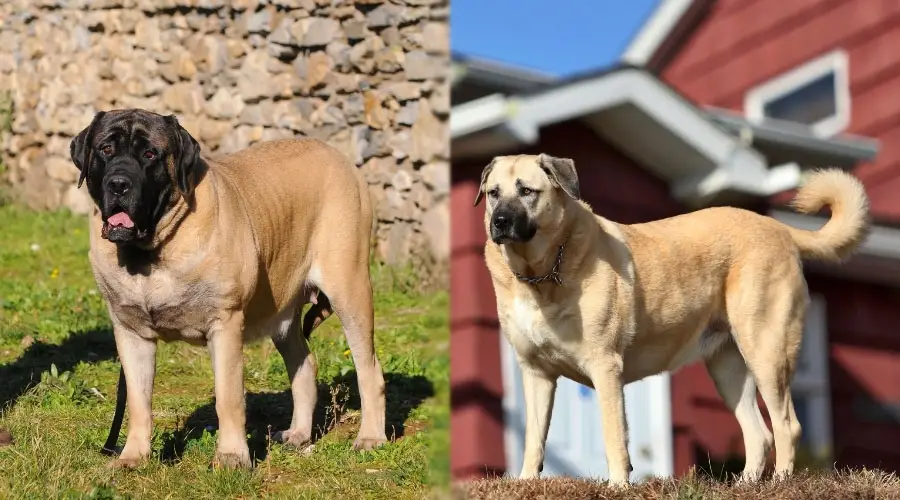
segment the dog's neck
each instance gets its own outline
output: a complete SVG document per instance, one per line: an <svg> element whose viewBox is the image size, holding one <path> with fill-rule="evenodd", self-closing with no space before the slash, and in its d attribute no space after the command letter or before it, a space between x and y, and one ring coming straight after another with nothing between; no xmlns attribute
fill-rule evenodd
<svg viewBox="0 0 900 500"><path fill-rule="evenodd" d="M544 283L550 283L561 286L566 278L561 273L566 253L566 248L571 230L571 224L565 224L560 227L550 231L543 229L529 241L524 243L512 243L500 245L500 250L505 259L510 270L518 281L533 285Z"/></svg>

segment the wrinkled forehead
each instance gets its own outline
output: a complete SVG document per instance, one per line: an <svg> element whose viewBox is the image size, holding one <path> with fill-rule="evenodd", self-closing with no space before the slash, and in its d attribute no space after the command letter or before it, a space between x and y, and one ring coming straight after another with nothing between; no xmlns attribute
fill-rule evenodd
<svg viewBox="0 0 900 500"><path fill-rule="evenodd" d="M169 143L169 132L168 127L163 117L154 113L142 111L116 110L107 113L102 119L101 126L93 139L94 145L113 140L128 143L133 143L138 140L146 141L152 146L163 149L167 148Z"/></svg>
<svg viewBox="0 0 900 500"><path fill-rule="evenodd" d="M548 180L546 175L541 169L536 155L519 155L517 156L509 156L497 158L494 162L494 166L491 174L489 178L489 182L503 187L508 186L513 186L518 182L530 187L536 187L545 184Z"/></svg>

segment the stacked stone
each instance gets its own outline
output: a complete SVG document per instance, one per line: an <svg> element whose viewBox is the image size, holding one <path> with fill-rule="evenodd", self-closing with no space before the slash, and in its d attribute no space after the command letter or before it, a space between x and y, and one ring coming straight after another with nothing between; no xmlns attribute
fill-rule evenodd
<svg viewBox="0 0 900 500"><path fill-rule="evenodd" d="M415 254L443 260L449 251L449 67L448 0L8 0L0 3L0 115L5 94L11 104L11 125L0 144L6 179L31 207L43 209L67 208L83 214L91 208L84 189L76 190L77 171L69 159L69 140L90 123L95 111L135 107L176 115L210 157L233 152L259 141L291 137L315 137L334 145L361 167L369 182L377 212L376 244L379 258L391 263L408 262Z"/></svg>

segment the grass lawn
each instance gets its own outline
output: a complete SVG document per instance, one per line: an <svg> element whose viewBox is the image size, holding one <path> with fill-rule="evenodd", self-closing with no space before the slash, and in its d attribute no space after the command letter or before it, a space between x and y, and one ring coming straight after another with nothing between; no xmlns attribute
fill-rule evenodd
<svg viewBox="0 0 900 500"><path fill-rule="evenodd" d="M110 458L99 453L112 418L119 366L105 306L97 292L87 258L88 243L86 219L66 213L34 213L15 206L0 206L0 427L7 427L15 438L15 445L0 448L0 498L380 498L392 500L422 498L449 480L449 337L447 292L419 293L413 275L381 266L373 269L376 304L376 346L387 380L388 436L396 439L383 448L366 453L350 449L359 425L359 399L352 360L337 317L331 317L313 333L312 348L318 359L320 390L315 422L322 435L310 452L300 453L267 441L268 429L288 428L291 412L291 400L285 366L270 341L244 348L249 443L257 462L253 471L214 471L209 467L214 453L216 418L213 403L213 379L207 350L181 343L159 344L153 408L155 420L152 460L136 471L112 471L105 467Z"/></svg>
<svg viewBox="0 0 900 500"><path fill-rule="evenodd" d="M900 499L900 479L894 474L876 470L797 472L789 480L783 481L764 480L755 484L742 485L716 480L702 474L691 475L675 480L656 479L634 484L629 489L614 489L601 482L578 479L556 478L527 480L509 479L483 480L462 483L456 487L457 497L475 500L546 500L555 499L578 500L598 499L613 500L657 500L661 499L700 500L750 499L758 500L867 499Z"/></svg>

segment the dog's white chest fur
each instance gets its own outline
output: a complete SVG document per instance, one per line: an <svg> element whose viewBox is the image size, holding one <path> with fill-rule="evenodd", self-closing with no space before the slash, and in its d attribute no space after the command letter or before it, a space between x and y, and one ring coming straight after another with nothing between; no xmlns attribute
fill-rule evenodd
<svg viewBox="0 0 900 500"><path fill-rule="evenodd" d="M516 296L513 300L510 319L515 326L516 333L524 338L536 347L542 347L547 345L553 341L553 335L548 326L544 322L536 303L520 296Z"/></svg>
<svg viewBox="0 0 900 500"><path fill-rule="evenodd" d="M578 353L578 343L573 340L580 337L580 331L576 331L577 326L566 320L568 316L555 308L551 311L543 311L535 301L526 295L515 295L505 314L506 336L522 360L534 365L538 365L580 381L584 379Z"/></svg>
<svg viewBox="0 0 900 500"><path fill-rule="evenodd" d="M98 284L109 305L115 320L128 329L145 338L160 338L167 341L182 340L197 344L204 344L216 310L214 284L205 281L190 279L185 272L195 264L185 263L185 265L174 267L156 267L147 274L136 273L131 274L120 268L97 273Z"/></svg>

